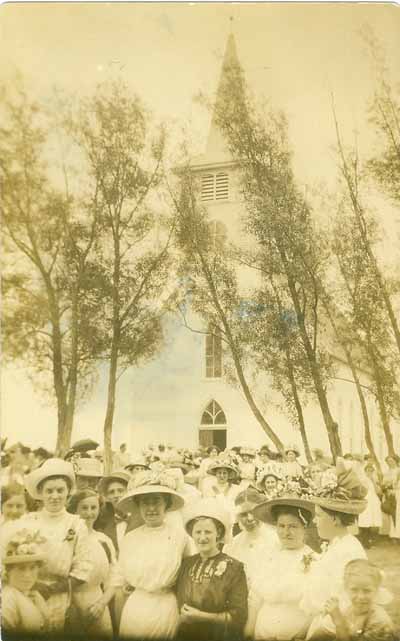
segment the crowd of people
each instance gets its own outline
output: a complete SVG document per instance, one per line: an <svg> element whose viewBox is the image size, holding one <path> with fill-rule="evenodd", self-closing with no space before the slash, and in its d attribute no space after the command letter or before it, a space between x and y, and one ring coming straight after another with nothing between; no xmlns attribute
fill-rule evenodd
<svg viewBox="0 0 400 641"><path fill-rule="evenodd" d="M399 636L385 608L391 597L384 585L383 572L368 560L366 549L376 544L380 535L399 543L400 466L396 457L387 457L385 472L369 457L346 455L334 464L317 450L312 464L301 465L299 447L289 444L283 455L275 454L266 446L257 451L245 446L220 452L216 446L190 451L168 444L152 445L133 457L124 443L114 455L112 472L104 473L102 454L96 443L87 439L74 445L62 460L42 448L32 451L20 444L3 451L1 481L2 504L1 547L3 573L2 630L10 639L37 636L95 639L176 639L180 641L298 640L395 641Z"/></svg>

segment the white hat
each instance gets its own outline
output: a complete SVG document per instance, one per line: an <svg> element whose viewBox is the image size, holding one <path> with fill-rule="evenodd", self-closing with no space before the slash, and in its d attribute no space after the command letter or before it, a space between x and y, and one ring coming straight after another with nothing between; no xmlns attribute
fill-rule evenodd
<svg viewBox="0 0 400 641"><path fill-rule="evenodd" d="M278 481L282 479L282 472L279 464L270 461L260 468L257 473L257 488L263 491L264 489L263 484L266 477L271 476L275 477Z"/></svg>
<svg viewBox="0 0 400 641"><path fill-rule="evenodd" d="M151 494L162 494L169 495L171 499L171 503L167 510L172 511L177 510L183 507L185 502L183 497L177 491L177 479L165 469L160 471L146 471L139 473L130 480L126 495L117 503L118 510L131 514L135 521L138 525L143 523L137 502L134 499L140 496Z"/></svg>
<svg viewBox="0 0 400 641"><path fill-rule="evenodd" d="M35 469L29 474L25 476L25 486L31 497L37 500L42 500L42 496L38 491L38 486L45 480L51 477L58 477L62 476L67 478L71 483L71 489L73 489L75 482L75 474L72 464L59 458L52 458L46 460L40 467Z"/></svg>
<svg viewBox="0 0 400 641"><path fill-rule="evenodd" d="M191 505L184 511L184 525L186 530L190 535L191 531L191 525L194 520L201 517L214 519L224 527L225 537L225 543L230 536L232 524L230 515L221 503L214 497L200 499Z"/></svg>

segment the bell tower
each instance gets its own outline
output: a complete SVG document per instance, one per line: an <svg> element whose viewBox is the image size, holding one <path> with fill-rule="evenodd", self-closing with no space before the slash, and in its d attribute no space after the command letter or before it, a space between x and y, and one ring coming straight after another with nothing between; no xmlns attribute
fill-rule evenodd
<svg viewBox="0 0 400 641"><path fill-rule="evenodd" d="M202 204L206 206L212 223L215 229L216 240L228 236L233 237L239 233L238 221L239 207L239 193L237 179L236 162L231 155L226 141L218 125L215 113L215 106L225 99L225 92L227 85L232 82L232 75L230 71L235 68L240 69L240 65L237 53L235 38L232 32L228 36L214 103L214 108L211 118L205 153L193 158L191 164L191 169L200 180Z"/></svg>

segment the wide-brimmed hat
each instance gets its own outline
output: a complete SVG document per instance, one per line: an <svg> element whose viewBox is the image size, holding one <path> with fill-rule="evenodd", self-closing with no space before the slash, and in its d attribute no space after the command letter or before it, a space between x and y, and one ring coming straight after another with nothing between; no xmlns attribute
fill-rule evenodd
<svg viewBox="0 0 400 641"><path fill-rule="evenodd" d="M297 445L293 444L289 444L286 448L285 446L285 454L286 454L290 451L294 452L297 457L301 456L300 455L300 451Z"/></svg>
<svg viewBox="0 0 400 641"><path fill-rule="evenodd" d="M315 507L312 501L291 496L284 496L267 501L255 508L253 512L256 518L267 523L272 524L276 523L276 517L274 513L274 510L279 507L292 507L301 510L301 520L306 519L307 524L311 522L313 518Z"/></svg>
<svg viewBox="0 0 400 641"><path fill-rule="evenodd" d="M352 467L347 467L345 462L342 458L338 458L336 464L336 480L330 480L317 491L313 500L315 504L323 508L336 512L353 515L359 515L364 511L367 505L366 496L368 492L367 488L363 484L353 465Z"/></svg>
<svg viewBox="0 0 400 641"><path fill-rule="evenodd" d="M131 457L128 464L124 466L124 470L129 470L133 468L135 466L140 466L147 470L150 469L146 459L142 456L134 456L132 457Z"/></svg>
<svg viewBox="0 0 400 641"><path fill-rule="evenodd" d="M69 480L73 489L75 482L75 476L74 469L71 463L59 458L49 458L42 465L25 476L25 486L31 497L37 500L42 500L41 494L38 493L38 488L39 484L48 478L57 476L63 476L69 479Z"/></svg>
<svg viewBox="0 0 400 641"><path fill-rule="evenodd" d="M108 485L113 482L118 482L128 486L129 481L131 477L129 473L124 470L115 470L110 474L101 478L97 487L98 491L103 495L107 490Z"/></svg>
<svg viewBox="0 0 400 641"><path fill-rule="evenodd" d="M140 513L137 499L141 496L152 494L163 494L170 497L170 504L167 510L172 511L180 509L184 506L184 498L178 493L177 488L178 482L174 475L165 470L158 471L145 471L138 474L130 480L125 496L118 502L117 508L121 511L130 514L138 525L144 523Z"/></svg>
<svg viewBox="0 0 400 641"><path fill-rule="evenodd" d="M239 476L239 472L235 464L230 457L222 457L220 456L211 463L207 470L208 474L212 474L215 475L218 469L226 469L230 472L232 477L236 477Z"/></svg>
<svg viewBox="0 0 400 641"><path fill-rule="evenodd" d="M265 495L264 495L252 486L250 486L238 494L235 499L235 511L237 516L244 513L251 512L258 506L265 501Z"/></svg>
<svg viewBox="0 0 400 641"><path fill-rule="evenodd" d="M315 487L303 479L296 480L292 479L287 479L280 486L279 490L280 494L271 499L265 501L254 509L254 515L259 519L268 523L274 523L276 519L274 512L275 508L280 507L292 507L301 510L306 518L307 522L311 522L314 513L315 507L312 499L315 492ZM299 518L303 519L302 514Z"/></svg>
<svg viewBox="0 0 400 641"><path fill-rule="evenodd" d="M43 552L46 539L41 536L39 531L31 531L27 528L23 528L12 535L5 544L3 555L3 564L8 565L22 563L38 562L43 561L44 556Z"/></svg>
<svg viewBox="0 0 400 641"><path fill-rule="evenodd" d="M282 472L280 466L272 461L271 461L259 468L257 474L257 489L264 490L263 484L266 477L271 476L275 477L278 481L282 479Z"/></svg>
<svg viewBox="0 0 400 641"><path fill-rule="evenodd" d="M74 468L76 475L87 477L97 478L101 478L103 474L103 468L101 462L96 458L79 458L74 464Z"/></svg>
<svg viewBox="0 0 400 641"><path fill-rule="evenodd" d="M217 521L223 526L225 534L225 539L229 537L232 524L229 512L225 509L221 503L213 498L202 498L195 502L190 504L183 514L184 526L187 532L191 534L193 522L194 521L199 518L210 518Z"/></svg>

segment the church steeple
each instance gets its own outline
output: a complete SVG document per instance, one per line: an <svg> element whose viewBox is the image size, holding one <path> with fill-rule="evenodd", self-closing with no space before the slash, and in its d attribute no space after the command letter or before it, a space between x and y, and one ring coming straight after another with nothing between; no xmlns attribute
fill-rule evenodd
<svg viewBox="0 0 400 641"><path fill-rule="evenodd" d="M215 106L221 101L225 100L225 94L227 86L232 82L232 73L241 69L237 53L235 38L231 31L228 37L224 56L216 95ZM224 153L228 153L227 145L216 122L214 109L206 149L206 154Z"/></svg>

